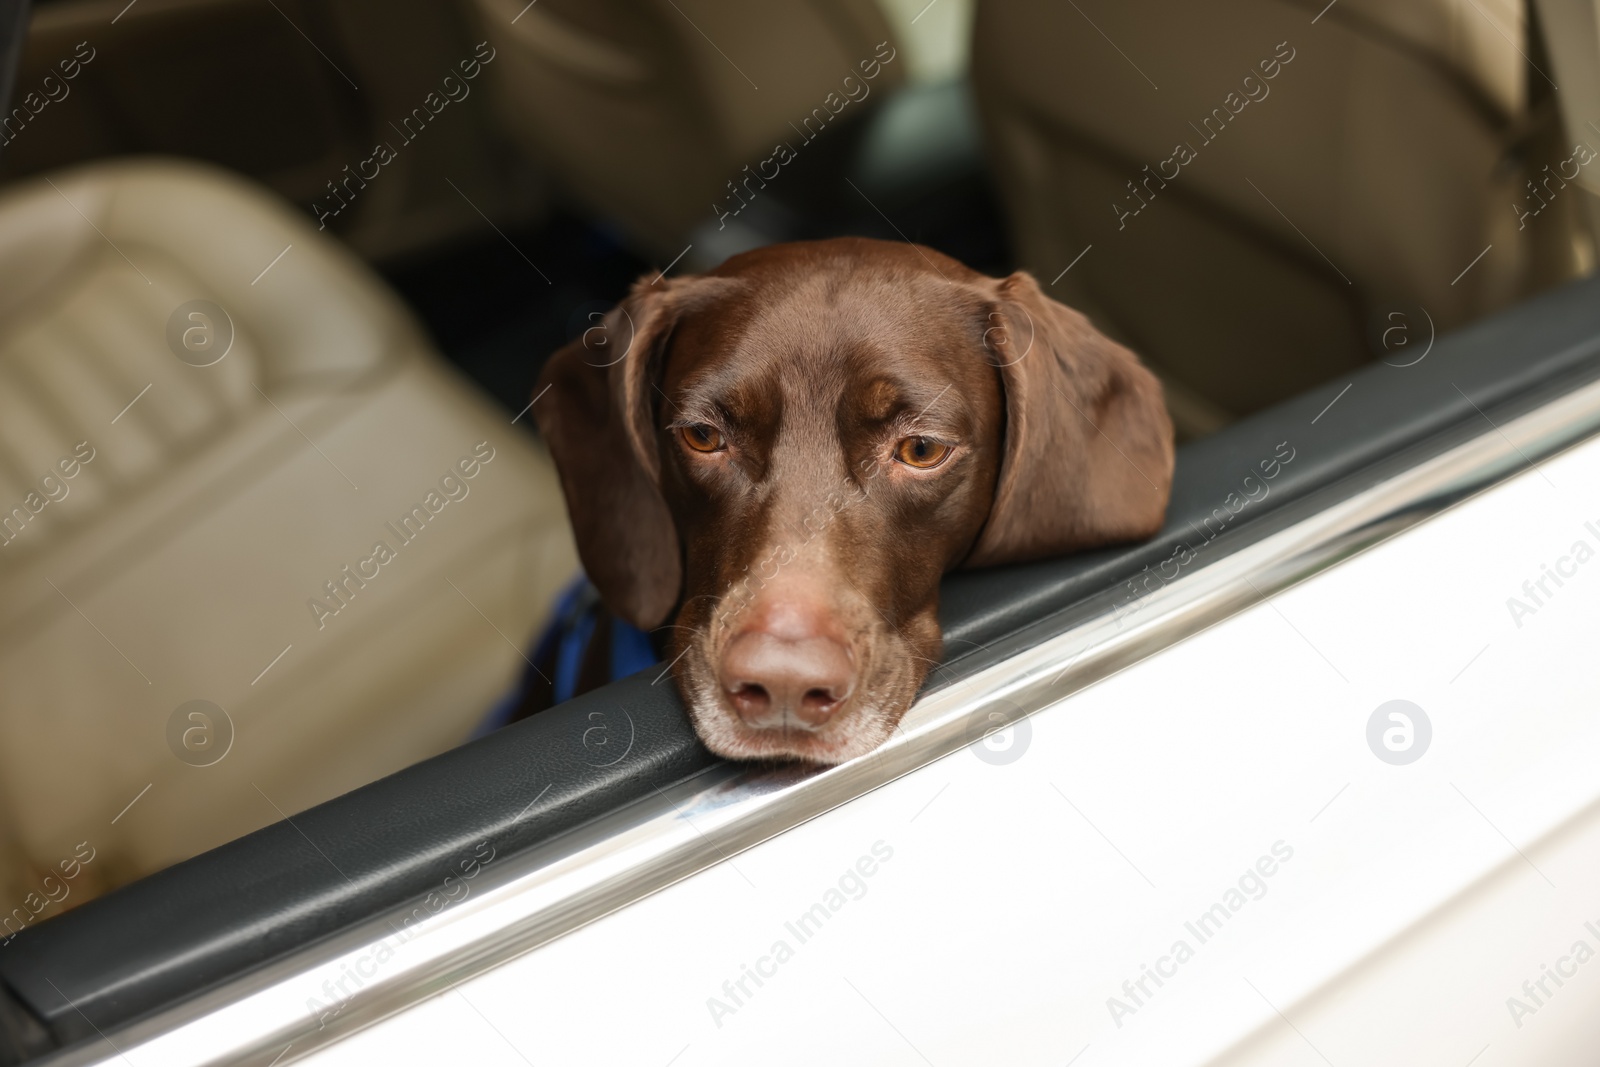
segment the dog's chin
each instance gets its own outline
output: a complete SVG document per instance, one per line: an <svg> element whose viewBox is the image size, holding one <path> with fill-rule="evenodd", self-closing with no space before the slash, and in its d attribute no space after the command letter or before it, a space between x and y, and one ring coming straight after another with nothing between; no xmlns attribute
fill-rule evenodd
<svg viewBox="0 0 1600 1067"><path fill-rule="evenodd" d="M725 758L746 761L797 761L822 765L836 765L871 752L889 738L905 710L899 709L891 712L881 708L847 708L824 728L816 730L754 729L744 724L733 710L717 702L707 708L697 700L690 704L690 715L698 735L712 752Z"/></svg>

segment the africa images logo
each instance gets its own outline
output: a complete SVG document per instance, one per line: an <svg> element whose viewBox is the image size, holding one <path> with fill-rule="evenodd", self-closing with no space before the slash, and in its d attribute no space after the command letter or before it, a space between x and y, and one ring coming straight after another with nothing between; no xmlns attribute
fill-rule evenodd
<svg viewBox="0 0 1600 1067"><path fill-rule="evenodd" d="M1596 556L1596 548L1581 536L1573 542L1566 553L1556 558L1554 566L1541 562L1539 576L1523 581L1521 589L1522 597L1510 596L1506 601L1508 612L1517 629L1524 627L1524 619L1535 614L1555 597L1568 581L1580 576L1580 568ZM1585 522L1584 529L1600 545L1600 529L1595 522Z"/></svg>
<svg viewBox="0 0 1600 1067"><path fill-rule="evenodd" d="M1140 962L1138 977L1123 981L1120 996L1108 996L1106 1005L1112 1020L1120 1030L1126 1018L1135 1014L1150 1002L1167 981L1177 976L1181 967L1195 957L1198 950L1222 932L1229 921L1252 901L1258 901L1266 896L1269 890L1268 880L1293 858L1295 849L1282 839L1271 844L1270 855L1260 855L1220 897L1194 919L1183 924L1187 937L1175 938L1167 953L1157 957L1153 966Z"/></svg>
<svg viewBox="0 0 1600 1067"><path fill-rule="evenodd" d="M769 981L778 975L780 967L794 958L798 949L817 936L829 921L851 901L859 901L868 894L868 880L895 856L893 847L881 839L870 845L870 855L863 854L840 874L833 885L826 889L819 900L783 926L786 936L774 940L767 953L756 958L754 968L741 962L739 976L723 981L720 997L714 995L707 998L706 1004L712 1021L718 1029L724 1026L726 1018L735 1014Z"/></svg>

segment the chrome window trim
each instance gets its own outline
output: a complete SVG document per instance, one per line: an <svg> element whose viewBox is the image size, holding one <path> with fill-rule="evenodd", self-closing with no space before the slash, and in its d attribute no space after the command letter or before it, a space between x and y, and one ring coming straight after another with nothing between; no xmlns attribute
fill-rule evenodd
<svg viewBox="0 0 1600 1067"><path fill-rule="evenodd" d="M52 1065L141 1065L284 1064L539 946L972 743L991 729L1045 707L1394 535L1600 431L1600 381L1592 382L1287 525L1264 523L1240 527L1235 545L1140 599L1136 612L1118 609L1121 588L1105 592L1072 610L1078 622L1054 636L927 694L915 705L894 737L874 753L836 768L814 769L719 766L522 854L494 861L466 899L402 930L403 910L361 925L150 1018L39 1062ZM328 994L343 979L348 998Z"/></svg>

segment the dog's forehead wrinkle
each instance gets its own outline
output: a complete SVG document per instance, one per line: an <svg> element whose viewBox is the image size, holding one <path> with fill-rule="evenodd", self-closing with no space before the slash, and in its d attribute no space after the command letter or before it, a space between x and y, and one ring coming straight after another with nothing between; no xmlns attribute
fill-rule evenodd
<svg viewBox="0 0 1600 1067"><path fill-rule="evenodd" d="M723 325L693 353L695 367L682 382L682 393L740 407L738 398L781 396L796 419L834 418L848 390L859 389L864 379L885 367L897 368L896 378L905 383L927 382L930 371L941 380L922 402L927 403L952 378L949 363L955 357L951 338L960 332L951 316L960 314L918 287L890 283L882 278L807 274L765 292L763 311ZM928 390L904 389L912 398Z"/></svg>
<svg viewBox="0 0 1600 1067"><path fill-rule="evenodd" d="M838 394L848 377L840 363L838 351L812 333L799 336L762 337L745 334L712 350L699 351L691 368L683 372L676 386L677 402L684 405L720 406L746 412L768 406L775 396L785 407L794 403L805 404L809 398Z"/></svg>

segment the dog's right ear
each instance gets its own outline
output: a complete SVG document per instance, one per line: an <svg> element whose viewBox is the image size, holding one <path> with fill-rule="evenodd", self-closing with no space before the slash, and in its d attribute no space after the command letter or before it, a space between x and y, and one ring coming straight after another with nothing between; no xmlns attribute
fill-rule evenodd
<svg viewBox="0 0 1600 1067"><path fill-rule="evenodd" d="M653 399L666 341L689 296L714 279L689 278L669 280L658 277L654 283L636 281L629 297L552 356L540 376L532 411L556 464L584 568L609 610L633 625L648 630L663 624L681 596L682 547L660 488L660 458L655 440Z"/></svg>

